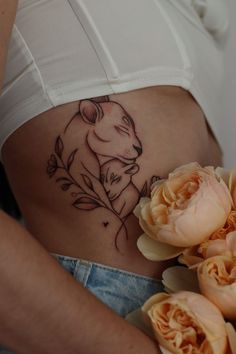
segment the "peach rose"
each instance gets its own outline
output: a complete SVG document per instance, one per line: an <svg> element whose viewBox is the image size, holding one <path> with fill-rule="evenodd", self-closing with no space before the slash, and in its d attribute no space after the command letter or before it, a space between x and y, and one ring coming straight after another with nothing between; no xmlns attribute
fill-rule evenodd
<svg viewBox="0 0 236 354"><path fill-rule="evenodd" d="M179 263L186 265L187 267L196 268L196 266L204 260L203 256L199 251L199 245L191 247L185 249L179 257L178 259ZM202 244L203 243L199 244L202 245Z"/></svg>
<svg viewBox="0 0 236 354"><path fill-rule="evenodd" d="M236 354L236 332L234 327L231 323L227 322L226 325L226 331L228 336L228 340L230 349L228 354Z"/></svg>
<svg viewBox="0 0 236 354"><path fill-rule="evenodd" d="M225 239L222 239L210 240L204 243L203 242L199 248L199 251L202 255L204 259L206 259L219 255L221 255L236 256L236 232L234 231L235 232L231 232L226 235Z"/></svg>
<svg viewBox="0 0 236 354"><path fill-rule="evenodd" d="M233 231L236 231L236 211L234 210L232 210L228 216L226 221L223 227L215 231L209 238L211 240L221 239L225 239L227 234Z"/></svg>
<svg viewBox="0 0 236 354"><path fill-rule="evenodd" d="M216 256L207 259L198 266L198 276L199 286L202 293L205 296L210 300L220 309L224 316L230 319L236 319L236 258L227 256Z"/></svg>
<svg viewBox="0 0 236 354"><path fill-rule="evenodd" d="M232 199L229 191L223 180L215 174L213 167L207 167L203 168L197 163L191 163L176 169L170 173L168 179L163 181L159 181L154 187L151 193L151 198L142 198L134 211L135 215L139 218L140 227L144 230L146 236L162 244L167 244L173 246L176 253L181 253L179 249L175 250L175 247L180 248L184 248L196 245L204 241L214 232L223 226L231 210L232 204ZM142 236L143 240L146 237Z"/></svg>
<svg viewBox="0 0 236 354"><path fill-rule="evenodd" d="M188 266L189 267L196 265L201 262L205 259L218 255L223 254L231 254L236 256L236 211L232 210L229 215L224 226L212 234L207 241L205 241L198 245L185 249L179 258L179 262Z"/></svg>
<svg viewBox="0 0 236 354"><path fill-rule="evenodd" d="M202 295L191 292L183 291L170 295L163 293L155 295L148 300L142 308L143 313L146 318L145 320L150 322L156 338L160 345L172 353L181 354L189 353L196 354L225 354L227 349L227 337L224 319L219 309Z"/></svg>
<svg viewBox="0 0 236 354"><path fill-rule="evenodd" d="M233 200L234 208L236 208L236 168L229 170L222 168L218 167L217 169L216 167L216 174L224 180L229 189Z"/></svg>
<svg viewBox="0 0 236 354"><path fill-rule="evenodd" d="M236 168L234 168L230 171L229 182L229 187L231 194L233 200L234 208L236 208Z"/></svg>

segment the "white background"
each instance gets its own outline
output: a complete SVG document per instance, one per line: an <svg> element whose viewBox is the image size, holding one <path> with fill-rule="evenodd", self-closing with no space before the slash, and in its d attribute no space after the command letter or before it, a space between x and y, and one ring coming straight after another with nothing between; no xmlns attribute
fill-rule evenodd
<svg viewBox="0 0 236 354"><path fill-rule="evenodd" d="M224 155L224 163L226 167L231 167L236 166L236 0L229 0L230 12L231 17L230 22L230 28L227 43L225 47L225 77L223 89L222 118L220 124L220 128L221 144L223 149Z"/></svg>

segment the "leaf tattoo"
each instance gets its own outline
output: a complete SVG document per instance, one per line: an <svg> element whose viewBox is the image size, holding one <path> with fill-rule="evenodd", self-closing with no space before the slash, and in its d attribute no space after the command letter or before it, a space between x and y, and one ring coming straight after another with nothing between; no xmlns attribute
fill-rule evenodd
<svg viewBox="0 0 236 354"><path fill-rule="evenodd" d="M56 156L53 154L51 154L50 158L47 163L47 172L50 178L54 175L58 168L58 164Z"/></svg>
<svg viewBox="0 0 236 354"><path fill-rule="evenodd" d="M68 171L69 171L72 164L74 160L75 156L76 152L77 154L78 149L75 149L70 155L67 161L67 167Z"/></svg>
<svg viewBox="0 0 236 354"><path fill-rule="evenodd" d="M66 183L62 184L61 188L63 191L67 191L73 183Z"/></svg>
<svg viewBox="0 0 236 354"><path fill-rule="evenodd" d="M87 175L81 174L82 177L84 182L89 189L93 190L93 185L91 180Z"/></svg>
<svg viewBox="0 0 236 354"><path fill-rule="evenodd" d="M71 180L69 178L65 177L60 177L56 179L56 182L69 182L70 184Z"/></svg>
<svg viewBox="0 0 236 354"><path fill-rule="evenodd" d="M78 198L72 205L78 209L83 210L92 210L98 208L100 205L101 204L97 201L91 198L85 197L80 197L82 198Z"/></svg>
<svg viewBox="0 0 236 354"><path fill-rule="evenodd" d="M55 152L60 159L62 156L63 151L64 149L64 145L62 140L60 136L58 136L56 140L55 147Z"/></svg>
<svg viewBox="0 0 236 354"><path fill-rule="evenodd" d="M148 193L148 187L147 182L145 182L140 193L140 197L146 197Z"/></svg>

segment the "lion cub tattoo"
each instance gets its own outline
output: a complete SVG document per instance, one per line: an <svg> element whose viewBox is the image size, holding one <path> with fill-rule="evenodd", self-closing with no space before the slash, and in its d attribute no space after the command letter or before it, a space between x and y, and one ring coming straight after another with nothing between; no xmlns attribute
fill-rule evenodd
<svg viewBox="0 0 236 354"><path fill-rule="evenodd" d="M126 164L121 161L117 159L112 159L107 162L101 166L101 181L110 200L113 208L119 215L122 218L128 215L133 210L135 206L138 202L140 197L140 193L139 191L132 181L132 176L139 171L139 167L136 163L130 164Z"/></svg>

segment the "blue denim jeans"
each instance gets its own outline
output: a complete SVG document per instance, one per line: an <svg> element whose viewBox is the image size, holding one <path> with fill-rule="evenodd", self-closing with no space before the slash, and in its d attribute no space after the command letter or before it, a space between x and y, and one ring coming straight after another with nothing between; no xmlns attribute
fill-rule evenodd
<svg viewBox="0 0 236 354"><path fill-rule="evenodd" d="M66 256L58 255L53 254L54 256L62 266L65 269L78 281L104 303L121 316L124 317L129 313L142 306L145 301L151 296L156 293L163 291L163 286L161 281L148 277L100 264ZM0 354L14 354L11 352L0 349Z"/></svg>

